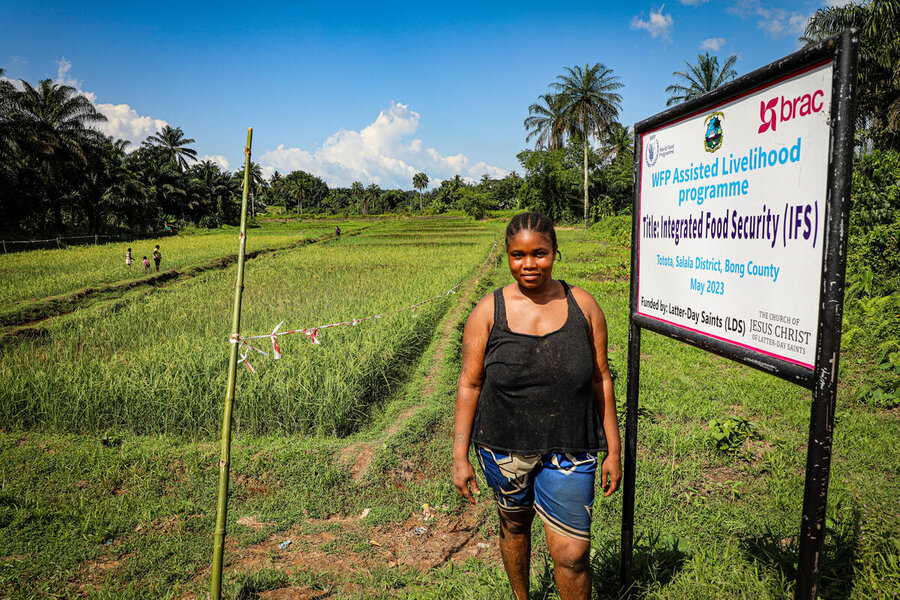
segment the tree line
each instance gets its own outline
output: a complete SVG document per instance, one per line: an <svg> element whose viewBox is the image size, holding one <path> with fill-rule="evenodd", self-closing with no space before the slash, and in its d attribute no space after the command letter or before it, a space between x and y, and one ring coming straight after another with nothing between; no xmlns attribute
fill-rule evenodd
<svg viewBox="0 0 900 600"><path fill-rule="evenodd" d="M167 126L144 140L138 148L131 149L128 142L103 135L93 127L107 119L87 99L72 87L42 79L35 87L23 80L18 87L0 78L0 231L5 237L146 232L172 226L214 227L238 222L244 170L229 171L208 160L200 161L181 127ZM317 175L297 170L284 175L276 172L266 179L259 164L251 162L249 194L252 215L271 206L296 215L316 213L349 213L370 214L397 211L441 212L458 208L480 217L489 208L513 208L522 180L515 172L499 180L486 176L474 184L457 175L424 192L430 183L426 173L416 173L411 182L417 192L354 182L348 187L330 187Z"/></svg>

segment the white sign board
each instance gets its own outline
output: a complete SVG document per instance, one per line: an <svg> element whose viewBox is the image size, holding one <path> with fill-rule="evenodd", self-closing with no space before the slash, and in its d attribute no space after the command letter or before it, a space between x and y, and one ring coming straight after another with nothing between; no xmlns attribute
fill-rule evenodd
<svg viewBox="0 0 900 600"><path fill-rule="evenodd" d="M832 59L641 135L640 217L638 314L808 368L814 368L825 238L825 205L828 174L833 64Z"/></svg>

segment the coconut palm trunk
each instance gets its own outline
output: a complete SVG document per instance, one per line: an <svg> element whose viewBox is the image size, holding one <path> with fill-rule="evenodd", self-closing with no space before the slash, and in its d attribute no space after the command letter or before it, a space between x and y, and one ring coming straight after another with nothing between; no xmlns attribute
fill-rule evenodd
<svg viewBox="0 0 900 600"><path fill-rule="evenodd" d="M584 178L584 226L586 231L588 229L589 217L589 199L588 176L588 149L587 126L587 115L586 108L583 112L583 156Z"/></svg>
<svg viewBox="0 0 900 600"><path fill-rule="evenodd" d="M613 91L622 87L616 76L600 62L592 66L566 68L566 74L559 76L551 86L559 92L562 107L561 114L561 130L573 130L582 137L583 148L584 192L584 212L585 230L589 224L589 159L588 152L589 138L592 133L601 134L618 115L621 96Z"/></svg>

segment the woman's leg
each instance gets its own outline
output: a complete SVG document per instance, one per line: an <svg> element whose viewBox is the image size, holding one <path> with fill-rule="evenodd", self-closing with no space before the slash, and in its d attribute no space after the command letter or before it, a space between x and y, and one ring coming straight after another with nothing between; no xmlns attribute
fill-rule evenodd
<svg viewBox="0 0 900 600"><path fill-rule="evenodd" d="M476 453L487 483L493 491L498 504L498 511L500 523L500 548L506 572L516 599L525 600L529 598L531 534L531 527L535 512L534 505L534 493L532 472L539 467L541 455L516 455L490 449L476 445Z"/></svg>
<svg viewBox="0 0 900 600"><path fill-rule="evenodd" d="M544 521L548 546L555 569L555 577L561 600L588 600L591 592L591 577L589 556L590 546L591 516L594 499L594 491L597 457L591 453L552 453L544 457L541 470L536 470L535 483L535 508Z"/></svg>
<svg viewBox="0 0 900 600"><path fill-rule="evenodd" d="M564 536L545 526L546 535L548 546L554 565L555 579L561 600L589 600L591 591L591 576L589 555L590 543L586 541Z"/></svg>
<svg viewBox="0 0 900 600"><path fill-rule="evenodd" d="M529 600L531 541L531 527L534 516L534 509L529 507L525 510L506 512L498 508L498 512L500 519L500 549L505 569L516 600Z"/></svg>

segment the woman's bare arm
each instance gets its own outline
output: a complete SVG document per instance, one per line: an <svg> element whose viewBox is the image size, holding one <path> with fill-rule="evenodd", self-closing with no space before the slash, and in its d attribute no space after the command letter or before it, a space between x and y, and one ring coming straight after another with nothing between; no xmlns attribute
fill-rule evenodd
<svg viewBox="0 0 900 600"><path fill-rule="evenodd" d="M463 335L462 348L462 366L458 386L455 414L453 450L453 483L460 495L474 503L473 493L480 494L476 481L474 471L468 459L468 450L471 439L474 417L484 378L483 364L486 344L493 322L493 295L487 295L477 304L467 320Z"/></svg>

